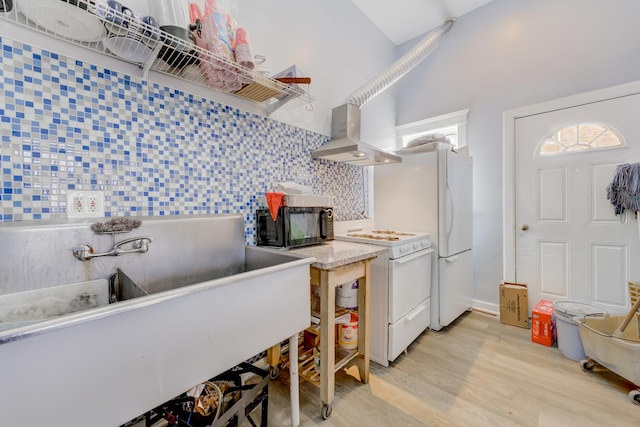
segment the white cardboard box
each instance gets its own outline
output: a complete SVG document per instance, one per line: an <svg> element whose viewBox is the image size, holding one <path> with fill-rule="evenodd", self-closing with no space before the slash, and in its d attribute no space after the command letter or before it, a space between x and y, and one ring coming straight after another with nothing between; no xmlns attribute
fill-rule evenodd
<svg viewBox="0 0 640 427"><path fill-rule="evenodd" d="M303 207L333 207L333 196L315 195L285 195L284 202L286 206Z"/></svg>

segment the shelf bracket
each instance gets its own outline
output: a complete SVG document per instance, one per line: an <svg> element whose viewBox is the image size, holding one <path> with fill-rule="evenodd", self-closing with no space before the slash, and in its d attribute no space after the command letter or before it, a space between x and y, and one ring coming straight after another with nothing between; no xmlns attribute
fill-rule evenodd
<svg viewBox="0 0 640 427"><path fill-rule="evenodd" d="M150 70L158 55L160 51L163 46L163 42L158 42L145 62L141 65L142 71L142 77L144 80L148 80L148 75Z"/></svg>
<svg viewBox="0 0 640 427"><path fill-rule="evenodd" d="M268 103L266 107L268 115L270 115L278 109L290 101L298 97L299 95L290 94L286 94L280 98L275 101Z"/></svg>

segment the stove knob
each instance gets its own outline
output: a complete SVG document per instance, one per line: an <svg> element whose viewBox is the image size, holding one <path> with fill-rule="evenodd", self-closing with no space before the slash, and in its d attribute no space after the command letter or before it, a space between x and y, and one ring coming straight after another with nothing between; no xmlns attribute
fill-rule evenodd
<svg viewBox="0 0 640 427"><path fill-rule="evenodd" d="M410 247L405 245L406 246L401 246L400 249L400 253L405 253L409 252L411 248Z"/></svg>
<svg viewBox="0 0 640 427"><path fill-rule="evenodd" d="M420 242L416 242L413 244L413 248L416 250L418 250L422 247L421 246Z"/></svg>

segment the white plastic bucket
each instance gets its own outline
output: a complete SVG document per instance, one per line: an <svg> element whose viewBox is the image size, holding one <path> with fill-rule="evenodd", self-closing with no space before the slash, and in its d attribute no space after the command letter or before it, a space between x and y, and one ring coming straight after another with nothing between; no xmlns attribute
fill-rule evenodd
<svg viewBox="0 0 640 427"><path fill-rule="evenodd" d="M556 320L557 341L560 352L566 357L575 361L579 361L586 358L586 356L580 335L579 328L579 324L576 318L591 314L606 313L606 311L598 307L584 303L568 301L559 301L554 303L554 316Z"/></svg>
<svg viewBox="0 0 640 427"><path fill-rule="evenodd" d="M352 310L356 309L358 305L358 281L354 281L354 282L341 285L336 287L336 305L347 309Z"/></svg>
<svg viewBox="0 0 640 427"><path fill-rule="evenodd" d="M357 348L358 344L358 315L352 312L350 315L350 321L348 322L339 324L338 342L339 346L345 349L353 349Z"/></svg>

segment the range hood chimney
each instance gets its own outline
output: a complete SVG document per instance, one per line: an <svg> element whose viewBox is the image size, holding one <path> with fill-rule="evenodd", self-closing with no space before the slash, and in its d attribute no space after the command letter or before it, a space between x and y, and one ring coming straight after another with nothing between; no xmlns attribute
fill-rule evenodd
<svg viewBox="0 0 640 427"><path fill-rule="evenodd" d="M344 104L332 110L332 124L331 141L312 153L312 158L321 158L337 162L346 162L351 164L363 166L377 164L401 162L401 158L392 154L382 151L375 147L360 141L360 110L356 105L350 104Z"/></svg>
<svg viewBox="0 0 640 427"><path fill-rule="evenodd" d="M452 19L447 21L439 27L429 32L427 36L398 60L388 69L366 83L345 100L345 104L332 109L332 118L331 141L312 152L312 158L348 163L361 166L384 164L402 162L401 157L384 151L360 141L360 110L364 104L387 89L410 71L431 53L437 46L440 39L452 26L454 21Z"/></svg>

